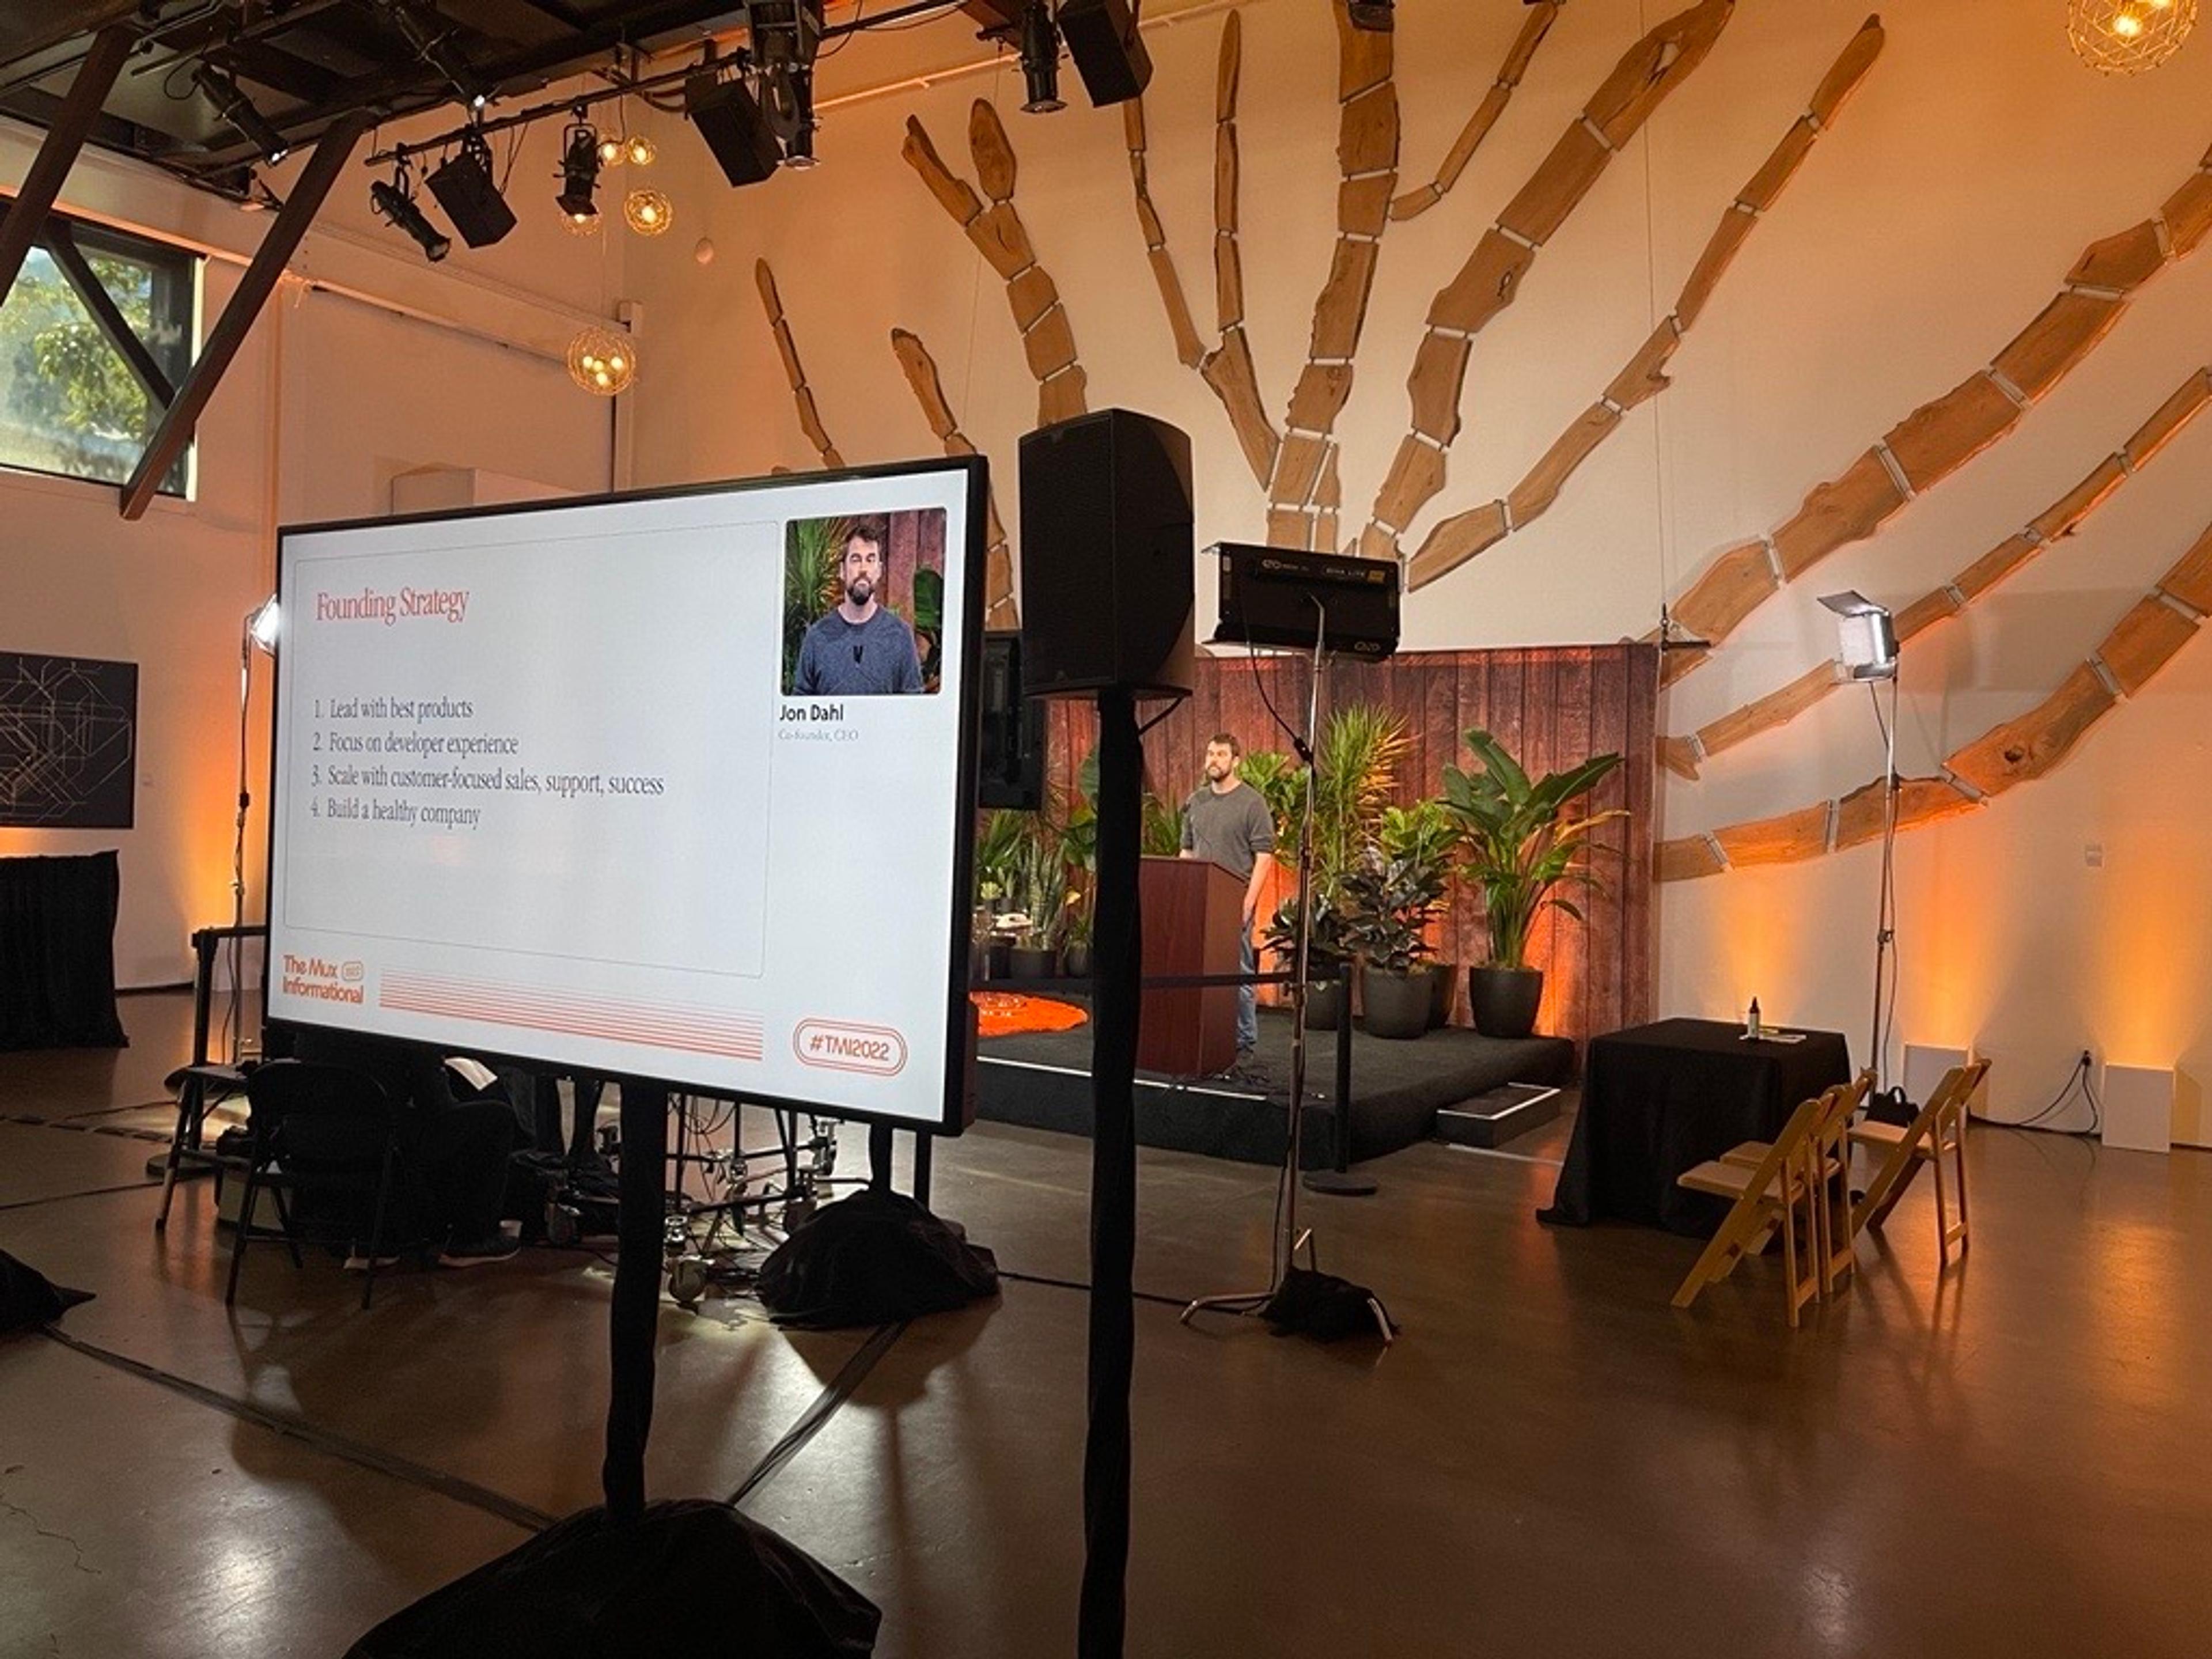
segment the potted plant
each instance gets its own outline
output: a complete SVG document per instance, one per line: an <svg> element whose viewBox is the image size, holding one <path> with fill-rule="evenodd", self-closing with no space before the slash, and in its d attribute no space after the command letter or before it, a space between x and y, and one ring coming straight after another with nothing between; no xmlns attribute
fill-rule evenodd
<svg viewBox="0 0 2212 1659"><path fill-rule="evenodd" d="M1026 821L1012 861L1010 896L1014 908L1000 921L1016 933L1009 959L1012 974L1017 980L1054 977L1058 970L1060 933L1066 905L1066 885L1060 837L1041 817L1024 814Z"/></svg>
<svg viewBox="0 0 2212 1659"><path fill-rule="evenodd" d="M1370 1036L1395 1039L1416 1039L1425 1033L1434 998L1429 975L1421 963L1431 950L1425 935L1445 884L1442 865L1387 854L1379 844L1370 843L1345 877L1342 886L1346 941L1363 963L1362 999L1365 1029Z"/></svg>
<svg viewBox="0 0 2212 1659"><path fill-rule="evenodd" d="M984 816L977 831L972 860L975 892L974 947L980 955L982 979L1003 980L1011 973L1012 933L1002 920L1015 908L1012 899L1016 863L1030 815L1002 807Z"/></svg>
<svg viewBox="0 0 2212 1659"><path fill-rule="evenodd" d="M1437 895L1425 920L1432 921L1449 878L1452 860L1462 832L1457 819L1440 799L1425 799L1409 807L1386 807L1377 829L1376 843L1388 858L1405 860L1425 884L1432 884ZM1456 982L1457 963L1433 958L1424 964L1431 998L1428 1018L1430 1030L1448 1024Z"/></svg>
<svg viewBox="0 0 2212 1659"><path fill-rule="evenodd" d="M1470 775L1449 765L1444 769L1445 803L1460 822L1468 856L1462 874L1482 890L1492 948L1490 962L1470 969L1470 999L1478 1030L1493 1037L1524 1037L1532 1032L1543 988L1543 974L1526 963L1526 949L1533 924L1546 908L1555 907L1581 921L1582 911L1553 890L1564 884L1595 887L1595 877L1580 860L1597 825L1626 814L1620 808L1576 817L1569 810L1622 763L1620 754L1601 755L1534 782L1494 736L1478 727L1464 734L1482 769Z"/></svg>
<svg viewBox="0 0 2212 1659"><path fill-rule="evenodd" d="M1313 893L1306 994L1306 1024L1309 1029L1334 1030L1346 1013L1348 968L1352 957L1344 911L1334 884L1316 884ZM1285 972L1294 969L1297 940L1297 897L1295 892L1285 897L1274 914L1264 941Z"/></svg>

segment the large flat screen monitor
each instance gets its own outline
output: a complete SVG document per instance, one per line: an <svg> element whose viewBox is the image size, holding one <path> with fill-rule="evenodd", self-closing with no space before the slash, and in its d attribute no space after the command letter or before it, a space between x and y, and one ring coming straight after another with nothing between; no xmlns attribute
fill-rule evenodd
<svg viewBox="0 0 2212 1659"><path fill-rule="evenodd" d="M968 948L986 471L981 459L951 460L477 512L291 528L280 535L267 1010L272 1022L342 1029L952 1133L964 1122L970 1064Z"/></svg>

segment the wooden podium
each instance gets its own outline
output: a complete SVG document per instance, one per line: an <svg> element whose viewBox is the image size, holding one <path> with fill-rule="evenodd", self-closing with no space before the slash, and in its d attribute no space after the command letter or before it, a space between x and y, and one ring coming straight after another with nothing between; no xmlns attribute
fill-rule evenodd
<svg viewBox="0 0 2212 1659"><path fill-rule="evenodd" d="M1140 877L1143 966L1146 978L1165 975L1232 975L1240 971L1244 882L1218 865L1192 859L1148 856L1142 860ZM1237 988L1223 986L1146 991L1143 993L1138 1069L1178 1077L1211 1077L1235 1063Z"/></svg>

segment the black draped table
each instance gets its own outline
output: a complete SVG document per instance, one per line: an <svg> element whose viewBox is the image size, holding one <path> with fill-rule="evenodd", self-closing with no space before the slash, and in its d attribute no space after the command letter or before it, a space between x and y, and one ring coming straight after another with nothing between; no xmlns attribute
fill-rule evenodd
<svg viewBox="0 0 2212 1659"><path fill-rule="evenodd" d="M53 1047L119 1047L127 1043L116 1007L112 940L120 890L117 854L112 851L82 856L0 858L0 1050Z"/></svg>
<svg viewBox="0 0 2212 1659"><path fill-rule="evenodd" d="M1537 1212L1544 1221L1576 1225L1607 1218L1638 1222L1695 1237L1710 1236L1727 1210L1725 1200L1677 1187L1678 1175L1749 1139L1771 1140L1799 1103L1851 1077L1846 1041L1837 1032L1810 1032L1796 1042L1744 1039L1741 1027L1722 1022L1679 1018L1599 1036L1590 1045L1580 1110L1551 1208Z"/></svg>

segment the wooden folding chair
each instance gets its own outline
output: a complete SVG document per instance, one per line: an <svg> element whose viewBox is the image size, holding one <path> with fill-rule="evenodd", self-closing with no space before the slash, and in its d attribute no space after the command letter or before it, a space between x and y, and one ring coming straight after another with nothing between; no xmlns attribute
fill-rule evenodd
<svg viewBox="0 0 2212 1659"><path fill-rule="evenodd" d="M1933 1169L1936 1189L1936 1212L1940 1263L1948 1267L1954 1243L1964 1251L1968 1237L1967 1191L1964 1146L1968 1104L1986 1076L1990 1062L1984 1059L1948 1071L1911 1123L1903 1127L1869 1121L1851 1130L1850 1140L1867 1148L1878 1163L1863 1199L1854 1209L1854 1220L1859 1230L1879 1230L1923 1164ZM1948 1160L1955 1186L1958 1217L1951 1221L1946 1188Z"/></svg>
<svg viewBox="0 0 2212 1659"><path fill-rule="evenodd" d="M1826 1298L1856 1264L1856 1236L1850 1194L1849 1146L1853 1119L1873 1086L1873 1073L1864 1071L1851 1084L1834 1086L1820 1097L1826 1106L1808 1141L1808 1177L1814 1185L1818 1235L1814 1249L1822 1297ZM1771 1149L1767 1142L1747 1141L1723 1154L1720 1161L1747 1169L1755 1168Z"/></svg>
<svg viewBox="0 0 2212 1659"><path fill-rule="evenodd" d="M1783 1235L1787 1318L1791 1328L1798 1327L1800 1308L1820 1293L1820 1277L1814 1260L1808 1260L1801 1274L1798 1243L1801 1228L1808 1256L1816 1257L1820 1248L1816 1200L1809 1151L1814 1131L1832 1107L1833 1091L1799 1105L1759 1162L1749 1168L1716 1158L1697 1165L1677 1177L1680 1187L1733 1200L1731 1208L1672 1299L1675 1308L1688 1308L1707 1285L1728 1276L1746 1255L1758 1253L1778 1226Z"/></svg>

